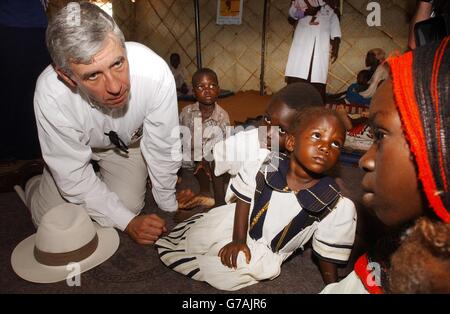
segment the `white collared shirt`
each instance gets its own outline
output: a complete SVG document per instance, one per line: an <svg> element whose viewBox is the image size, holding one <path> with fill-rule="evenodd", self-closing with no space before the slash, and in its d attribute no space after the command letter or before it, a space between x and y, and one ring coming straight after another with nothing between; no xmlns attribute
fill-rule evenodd
<svg viewBox="0 0 450 314"><path fill-rule="evenodd" d="M176 174L181 164L181 146L179 138L177 97L174 79L169 67L164 60L148 48L138 43L128 42L126 46L130 75L130 101L124 108L113 111L96 107L84 96L77 92L71 90L59 80L52 66L47 67L38 79L35 92L34 104L38 131L43 157L50 170L62 196L69 202L83 205L96 216L101 215L105 217L101 224L112 226L124 230L135 214L125 207L119 199L95 174L90 162L92 155L92 148L111 148L111 142L104 132L115 131L127 145L142 127L143 135L140 145L152 183L152 193L158 205L162 210L175 211L178 205L175 196Z"/></svg>
<svg viewBox="0 0 450 314"><path fill-rule="evenodd" d="M341 36L341 30L338 17L329 5L324 4L316 15L316 21L320 24L316 25L310 25L311 17L307 16L298 20L289 54L285 72L285 76L307 79L310 72L311 59L313 55L311 75L311 82L325 84L327 80L329 64L330 44L330 40ZM318 0L310 0L311 5L315 7L321 5L322 1ZM289 12L291 17L295 18L295 6L293 3Z"/></svg>

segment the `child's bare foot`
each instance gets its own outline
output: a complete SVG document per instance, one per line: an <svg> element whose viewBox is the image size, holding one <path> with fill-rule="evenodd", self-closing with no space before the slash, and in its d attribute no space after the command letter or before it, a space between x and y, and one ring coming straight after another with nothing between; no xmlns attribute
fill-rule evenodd
<svg viewBox="0 0 450 314"><path fill-rule="evenodd" d="M179 202L179 209L190 209L195 207L200 206L207 208L211 208L215 205L215 201L212 197L200 194L196 195L187 201L181 204Z"/></svg>
<svg viewBox="0 0 450 314"><path fill-rule="evenodd" d="M186 208L185 204L192 199L195 195L191 189L183 189L185 190L178 191L176 194L176 198L178 202L179 208Z"/></svg>

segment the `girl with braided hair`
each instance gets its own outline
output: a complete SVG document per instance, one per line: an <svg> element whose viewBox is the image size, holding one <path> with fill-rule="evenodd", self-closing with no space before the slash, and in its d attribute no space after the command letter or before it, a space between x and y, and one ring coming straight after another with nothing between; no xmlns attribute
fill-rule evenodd
<svg viewBox="0 0 450 314"><path fill-rule="evenodd" d="M390 257L399 248L400 236L417 218L425 216L433 223L440 222L450 224L450 193L449 189L450 147L450 37L446 37L443 41L418 48L414 51L388 60L391 70L391 77L380 88L375 95L370 108L369 120L374 136L374 143L360 161L360 166L366 173L362 182L364 191L363 202L390 230L368 253L359 258L352 273L339 283L328 285L321 293L380 293L393 291L389 288L390 266ZM425 280L442 280L442 277L434 276ZM422 286L432 286L439 283L424 282ZM398 275L394 270L393 277ZM407 264L402 267L412 267Z"/></svg>

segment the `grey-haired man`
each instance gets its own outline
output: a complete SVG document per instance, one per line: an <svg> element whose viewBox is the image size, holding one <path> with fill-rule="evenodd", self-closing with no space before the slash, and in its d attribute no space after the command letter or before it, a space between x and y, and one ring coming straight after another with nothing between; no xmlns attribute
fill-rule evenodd
<svg viewBox="0 0 450 314"><path fill-rule="evenodd" d="M40 76L36 86L34 104L40 142L44 160L47 166L42 176L30 179L27 183L23 197L31 211L33 221L37 226L45 212L63 202L77 203L86 209L91 218L103 226L112 226L124 231L137 242L143 244L153 243L166 230L164 220L156 215L139 215L144 203L147 175L152 180L152 192L158 206L164 211L175 211L178 207L175 195L176 174L181 164L181 146L178 133L174 131L178 125L177 97L174 79L168 66L159 56L143 45L124 41L124 36L112 18L96 6L88 3L70 3L49 22L46 41L54 64L46 69ZM100 170L96 175L90 161L97 160Z"/></svg>

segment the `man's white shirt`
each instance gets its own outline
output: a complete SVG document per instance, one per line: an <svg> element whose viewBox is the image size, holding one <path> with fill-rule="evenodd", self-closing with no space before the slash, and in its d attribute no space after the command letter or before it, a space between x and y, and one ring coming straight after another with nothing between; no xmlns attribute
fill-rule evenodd
<svg viewBox="0 0 450 314"><path fill-rule="evenodd" d="M97 177L90 163L93 156L92 149L112 148L110 140L104 133L115 131L125 144L129 144L142 128L141 150L145 160L152 183L152 192L156 202L162 210L175 211L178 207L175 195L176 174L181 164L181 145L178 131L178 114L177 97L174 79L169 67L164 60L148 48L138 43L127 42L126 46L130 75L130 99L126 106L118 110L111 110L95 106L87 97L76 90L72 90L60 80L52 66L46 68L38 79L35 93L34 104L38 131L43 157L51 172L61 194L66 200L72 203L85 205L91 216L104 216L96 221L105 226L112 226L124 230L135 214L125 207L116 194L110 191L106 185Z"/></svg>

